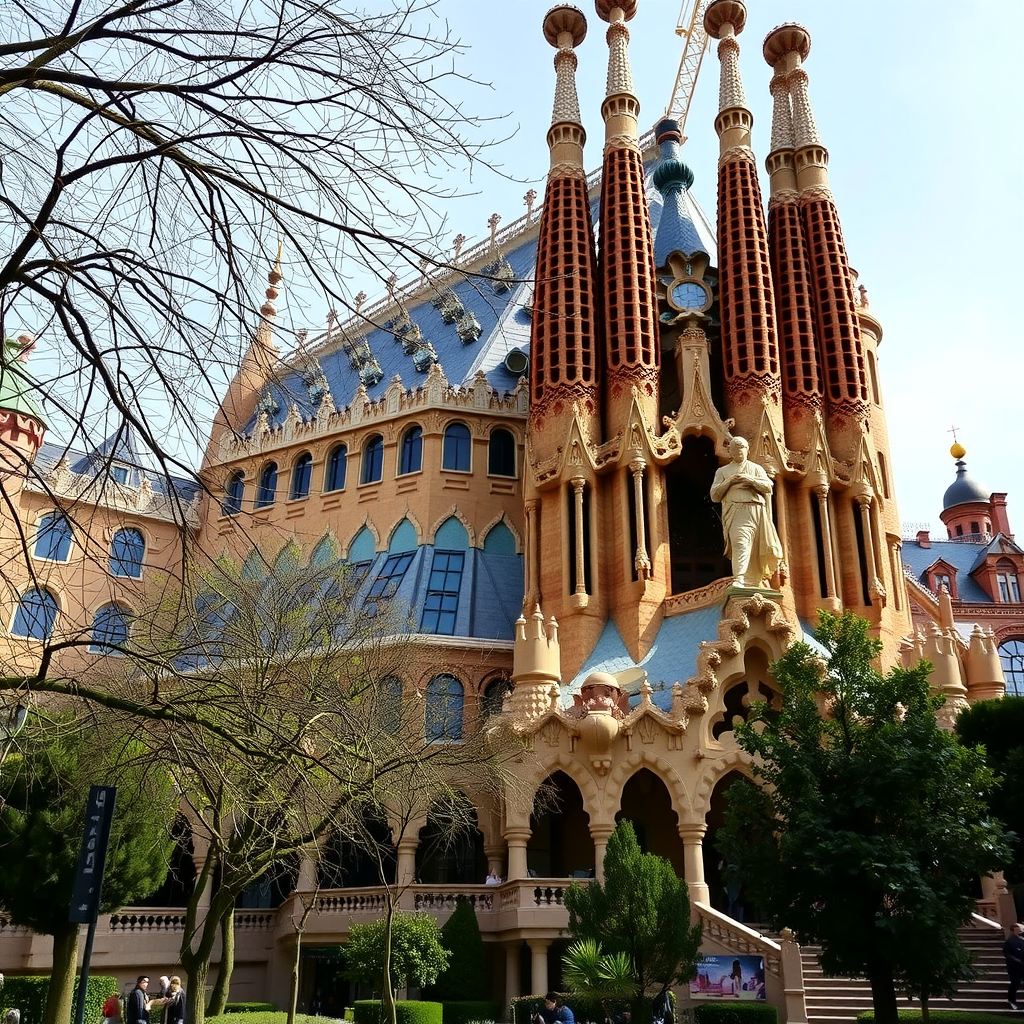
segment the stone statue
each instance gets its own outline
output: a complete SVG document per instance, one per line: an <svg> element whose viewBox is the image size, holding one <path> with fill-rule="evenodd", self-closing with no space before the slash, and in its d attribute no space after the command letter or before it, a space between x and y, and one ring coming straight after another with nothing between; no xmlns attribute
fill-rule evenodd
<svg viewBox="0 0 1024 1024"><path fill-rule="evenodd" d="M783 554L781 543L771 518L770 499L774 485L761 465L747 460L749 445L745 438L737 436L730 440L728 448L732 461L717 470L710 491L711 500L721 503L726 556L730 558L736 584L758 589L777 572Z"/></svg>

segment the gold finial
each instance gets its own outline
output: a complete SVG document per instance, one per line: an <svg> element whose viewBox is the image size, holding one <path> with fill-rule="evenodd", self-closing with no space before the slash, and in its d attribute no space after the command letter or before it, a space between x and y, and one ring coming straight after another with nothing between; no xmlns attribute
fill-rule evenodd
<svg viewBox="0 0 1024 1024"><path fill-rule="evenodd" d="M966 453L966 449L957 441L957 432L960 428L953 426L947 431L953 435L954 442L950 449L950 455L957 460L962 459Z"/></svg>

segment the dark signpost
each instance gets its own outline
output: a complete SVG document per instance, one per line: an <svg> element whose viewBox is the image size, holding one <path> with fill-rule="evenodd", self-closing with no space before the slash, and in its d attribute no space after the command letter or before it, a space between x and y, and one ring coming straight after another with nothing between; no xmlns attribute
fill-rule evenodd
<svg viewBox="0 0 1024 1024"><path fill-rule="evenodd" d="M76 1024L83 1024L86 990L100 904L103 876L116 797L116 787L92 786L87 800L84 830L69 912L69 922L74 923L88 923L88 931L79 983L75 1019Z"/></svg>

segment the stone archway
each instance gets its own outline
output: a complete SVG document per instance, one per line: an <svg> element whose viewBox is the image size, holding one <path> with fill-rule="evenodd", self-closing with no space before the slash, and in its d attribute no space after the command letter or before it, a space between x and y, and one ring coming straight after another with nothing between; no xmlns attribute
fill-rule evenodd
<svg viewBox="0 0 1024 1024"><path fill-rule="evenodd" d="M584 872L588 874L595 869L594 849L589 827L589 816L584 807L583 795L578 785L565 771L555 771L538 790L530 820L531 834L527 847L527 863L530 873L540 877L570 877L575 873Z"/></svg>
<svg viewBox="0 0 1024 1024"><path fill-rule="evenodd" d="M670 861L678 877L685 877L683 843L678 830L678 815L673 807L671 794L664 781L648 768L644 767L632 775L623 787L619 811L616 816L616 822L626 818L633 824L642 852L659 855Z"/></svg>
<svg viewBox="0 0 1024 1024"><path fill-rule="evenodd" d="M724 773L716 782L711 794L706 818L707 830L703 844L704 874L712 907L724 913L732 912L732 916L741 921L747 916L742 897L742 888L733 883L726 883L725 865L715 845L716 832L723 825L726 802L725 794L732 783L746 777L742 772L734 769Z"/></svg>

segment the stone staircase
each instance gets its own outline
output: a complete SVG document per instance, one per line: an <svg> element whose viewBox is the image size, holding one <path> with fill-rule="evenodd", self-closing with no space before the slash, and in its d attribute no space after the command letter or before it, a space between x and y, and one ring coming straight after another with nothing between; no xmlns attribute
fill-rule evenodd
<svg viewBox="0 0 1024 1024"><path fill-rule="evenodd" d="M954 1000L936 999L929 1003L931 1010L952 1009L967 1011L1011 1014L1006 1001L1007 980L1002 952L1003 932L987 923L977 923L960 928L960 939L974 957L981 976L973 982L963 986ZM818 947L803 946L801 952L808 1024L850 1024L861 1012L872 1009L870 986L866 980L825 977L817 961ZM915 1007L919 1005L901 997L898 1004L902 1007Z"/></svg>

